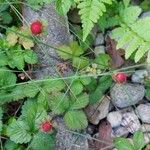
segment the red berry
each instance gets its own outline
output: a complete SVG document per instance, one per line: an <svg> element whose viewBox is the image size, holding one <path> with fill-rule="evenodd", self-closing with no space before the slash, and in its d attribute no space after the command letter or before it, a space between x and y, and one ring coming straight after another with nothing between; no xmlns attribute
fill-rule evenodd
<svg viewBox="0 0 150 150"><path fill-rule="evenodd" d="M43 28L43 26L41 22L40 21L36 21L32 23L30 27L32 34L36 35L41 33Z"/></svg>
<svg viewBox="0 0 150 150"><path fill-rule="evenodd" d="M113 78L115 82L120 83L125 83L127 79L127 74L126 74L122 72L115 74L111 77Z"/></svg>
<svg viewBox="0 0 150 150"><path fill-rule="evenodd" d="M49 121L46 121L41 124L41 129L43 132L47 132L51 131L53 126L52 125Z"/></svg>

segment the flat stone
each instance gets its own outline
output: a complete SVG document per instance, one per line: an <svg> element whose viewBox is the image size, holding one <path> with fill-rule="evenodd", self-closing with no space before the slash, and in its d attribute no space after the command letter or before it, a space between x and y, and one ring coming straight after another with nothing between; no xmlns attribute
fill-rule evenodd
<svg viewBox="0 0 150 150"><path fill-rule="evenodd" d="M122 108L137 104L140 100L142 100L145 94L145 89L143 85L135 84L125 83L127 84L115 84L110 93L112 102L115 106Z"/></svg>
<svg viewBox="0 0 150 150"><path fill-rule="evenodd" d="M96 125L98 124L100 120L104 119L107 115L109 111L110 100L109 97L105 96L104 95L103 99L94 104L88 106L85 110L88 120L93 124Z"/></svg>
<svg viewBox="0 0 150 150"><path fill-rule="evenodd" d="M142 122L146 123L150 123L150 103L146 103L148 104L141 104L136 108L136 112L138 116L141 120Z"/></svg>

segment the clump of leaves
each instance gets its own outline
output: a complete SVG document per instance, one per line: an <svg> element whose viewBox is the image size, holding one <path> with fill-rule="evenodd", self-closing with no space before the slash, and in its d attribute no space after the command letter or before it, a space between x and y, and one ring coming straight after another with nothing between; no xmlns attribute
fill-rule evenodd
<svg viewBox="0 0 150 150"><path fill-rule="evenodd" d="M57 51L60 57L65 60L72 60L72 66L78 69L81 69L85 67L89 64L89 59L86 57L82 56L82 55L84 52L84 50L79 46L77 42L73 41L75 42L72 42L68 45L64 45L60 46L58 51Z"/></svg>
<svg viewBox="0 0 150 150"><path fill-rule="evenodd" d="M134 59L136 63L137 62L146 54L144 53L148 53L147 56L147 62L150 62L150 53L149 49L150 45L149 29L150 25L150 17L142 18L140 19L138 18L141 13L141 8L137 6L128 6L129 1L124 7L120 7L119 16L120 19L119 24L121 26L113 30L112 34L112 38L114 38L117 42L117 49L122 48L126 49L125 50L125 58L128 59L134 52L135 54Z"/></svg>
<svg viewBox="0 0 150 150"><path fill-rule="evenodd" d="M144 136L142 132L140 131L138 131L134 133L133 139L133 143L129 140L125 138L116 138L114 141L115 146L117 149L118 150L126 150L124 149L133 150L142 150L145 146Z"/></svg>

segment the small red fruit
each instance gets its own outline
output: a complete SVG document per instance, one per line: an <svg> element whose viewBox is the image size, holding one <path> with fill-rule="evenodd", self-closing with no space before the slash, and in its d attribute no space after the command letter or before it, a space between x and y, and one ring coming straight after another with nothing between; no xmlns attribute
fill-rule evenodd
<svg viewBox="0 0 150 150"><path fill-rule="evenodd" d="M41 33L43 28L43 26L41 22L37 20L38 21L35 21L32 23L30 27L32 34L37 35Z"/></svg>
<svg viewBox="0 0 150 150"><path fill-rule="evenodd" d="M125 83L127 79L127 74L126 74L122 72L112 75L113 80L118 83Z"/></svg>
<svg viewBox="0 0 150 150"><path fill-rule="evenodd" d="M46 121L42 123L40 129L41 127L41 131L46 132L47 132L51 131L53 126L52 126L51 122L47 121Z"/></svg>

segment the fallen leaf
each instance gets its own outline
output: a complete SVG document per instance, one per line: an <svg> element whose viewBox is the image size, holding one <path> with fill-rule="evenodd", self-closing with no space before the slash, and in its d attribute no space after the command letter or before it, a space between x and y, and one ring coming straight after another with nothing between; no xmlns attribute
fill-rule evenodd
<svg viewBox="0 0 150 150"><path fill-rule="evenodd" d="M121 49L117 50L116 47L116 42L113 40L108 36L107 35L106 42L106 52L109 54L112 59L111 64L113 68L117 68L121 67L124 63L125 62L123 58L120 56L124 55L124 51Z"/></svg>

